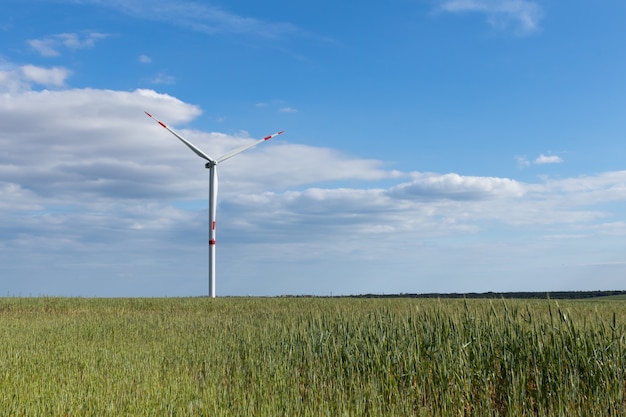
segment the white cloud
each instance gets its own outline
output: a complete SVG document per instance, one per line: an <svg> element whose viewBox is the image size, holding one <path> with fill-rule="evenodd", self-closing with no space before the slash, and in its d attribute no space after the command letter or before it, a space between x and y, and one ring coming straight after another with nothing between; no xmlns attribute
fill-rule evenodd
<svg viewBox="0 0 626 417"><path fill-rule="evenodd" d="M490 198L511 197L519 197L525 194L524 186L517 181L506 178L463 176L453 173L445 174L419 173L414 175L414 179L411 183L403 184L394 187L389 191L393 195L400 198L433 199L474 200L481 200Z"/></svg>
<svg viewBox="0 0 626 417"><path fill-rule="evenodd" d="M171 85L176 83L176 78L166 73L161 72L151 79L151 83L154 84L158 84Z"/></svg>
<svg viewBox="0 0 626 417"><path fill-rule="evenodd" d="M282 99L274 99L266 101L254 103L254 107L258 109L271 109L272 111L276 111L282 113L296 113L299 111L294 107L288 105L287 101Z"/></svg>
<svg viewBox="0 0 626 417"><path fill-rule="evenodd" d="M15 211L28 211L41 210L43 207L34 202L34 195L28 190L23 189L20 185L17 184L0 181L0 210L17 212Z"/></svg>
<svg viewBox="0 0 626 417"><path fill-rule="evenodd" d="M102 33L95 32L91 32L83 35L74 33L64 33L56 35L55 34L55 38L59 39L62 44L69 49L80 49L91 48L95 46L95 41L105 39L111 35Z"/></svg>
<svg viewBox="0 0 626 417"><path fill-rule="evenodd" d="M66 79L71 73L68 69L60 67L44 68L32 65L26 65L20 68L25 81L34 83L45 86L60 87L64 85Z"/></svg>
<svg viewBox="0 0 626 417"><path fill-rule="evenodd" d="M521 33L530 33L538 30L540 21L543 14L541 7L536 2L527 0L445 0L439 5L440 10L448 12L457 13L475 12L485 14L489 24L498 29L505 29L514 26Z"/></svg>
<svg viewBox="0 0 626 417"><path fill-rule="evenodd" d="M0 92L10 91L8 92L19 91L28 88L28 84L23 80L19 71L11 70L0 70Z"/></svg>
<svg viewBox="0 0 626 417"><path fill-rule="evenodd" d="M50 57L58 56L61 54L53 47L54 43L47 39L35 39L27 41L31 47L37 51L43 56Z"/></svg>
<svg viewBox="0 0 626 417"><path fill-rule="evenodd" d="M530 162L526 156L515 156L515 159L519 168L524 168L530 165Z"/></svg>
<svg viewBox="0 0 626 417"><path fill-rule="evenodd" d="M141 63L148 64L152 62L152 60L149 56L145 55L141 55L138 57L138 61Z"/></svg>
<svg viewBox="0 0 626 417"><path fill-rule="evenodd" d="M273 21L266 21L236 14L211 4L182 0L174 2L161 0L137 0L130 2L123 0L84 0L87 2L114 9L137 18L166 21L188 29L209 34L215 34L226 33L252 36L258 38L278 38L299 32L298 28L292 24Z"/></svg>
<svg viewBox="0 0 626 417"><path fill-rule="evenodd" d="M515 157L517 164L519 168L525 168L531 165L531 164L535 165L556 164L565 162L560 156L554 155L547 155L541 154L531 162L527 156L517 156Z"/></svg>
<svg viewBox="0 0 626 417"><path fill-rule="evenodd" d="M3 69L0 69L0 92L16 92L30 90L35 84L49 88L54 88L63 87L67 78L71 75L71 71L63 67L53 67L47 68L31 65L26 65L19 67L8 65Z"/></svg>
<svg viewBox="0 0 626 417"><path fill-rule="evenodd" d="M28 41L29 45L43 56L50 57L59 56L60 54L59 49L63 47L73 50L91 48L95 46L95 42L106 38L110 36L109 34L94 32L82 34L72 33L62 33L39 39L32 39Z"/></svg>
<svg viewBox="0 0 626 417"><path fill-rule="evenodd" d="M549 164L562 163L563 161L564 160L560 157L555 155L547 155L541 154L535 159L534 163L537 164Z"/></svg>

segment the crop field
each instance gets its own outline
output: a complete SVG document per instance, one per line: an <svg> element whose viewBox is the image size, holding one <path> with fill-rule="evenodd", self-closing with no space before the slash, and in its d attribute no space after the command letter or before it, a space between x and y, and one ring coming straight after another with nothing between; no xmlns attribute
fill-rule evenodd
<svg viewBox="0 0 626 417"><path fill-rule="evenodd" d="M0 298L0 416L447 416L626 416L625 388L626 356L626 303L620 301L481 300L415 299L284 298L79 299L75 298Z"/></svg>

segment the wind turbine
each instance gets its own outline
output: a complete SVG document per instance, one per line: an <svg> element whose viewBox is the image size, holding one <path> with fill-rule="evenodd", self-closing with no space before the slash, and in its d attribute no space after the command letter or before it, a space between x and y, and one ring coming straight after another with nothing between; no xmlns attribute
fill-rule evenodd
<svg viewBox="0 0 626 417"><path fill-rule="evenodd" d="M216 212L218 183L217 174L217 165L222 162L233 157L242 152L285 132L281 131L265 137L254 142L243 146L226 153L218 158L214 159L209 156L203 151L187 140L164 123L154 117L149 112L144 113L175 136L200 157L206 160L205 168L209 169L210 176L209 195L209 271L209 296L215 298L215 256L216 234Z"/></svg>

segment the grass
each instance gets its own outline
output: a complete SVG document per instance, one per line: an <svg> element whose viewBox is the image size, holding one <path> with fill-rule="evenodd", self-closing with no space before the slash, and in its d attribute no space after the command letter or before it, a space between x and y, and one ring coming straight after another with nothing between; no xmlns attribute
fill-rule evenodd
<svg viewBox="0 0 626 417"><path fill-rule="evenodd" d="M0 298L0 416L108 416L133 415L221 416L523 416L625 415L626 411L625 392L625 333L626 305L618 301L562 301L390 299L251 298L128 299Z"/></svg>

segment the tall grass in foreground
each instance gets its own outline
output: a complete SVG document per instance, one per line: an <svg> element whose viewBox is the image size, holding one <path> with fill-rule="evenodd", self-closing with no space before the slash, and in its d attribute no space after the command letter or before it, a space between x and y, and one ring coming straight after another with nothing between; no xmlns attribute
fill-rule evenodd
<svg viewBox="0 0 626 417"><path fill-rule="evenodd" d="M110 299L0 298L0 415L5 416L196 416L589 416L626 415L625 388L625 334L626 304L619 302L480 300L362 299Z"/></svg>

